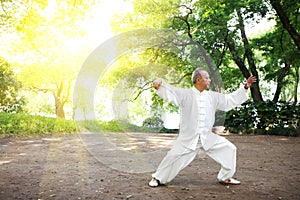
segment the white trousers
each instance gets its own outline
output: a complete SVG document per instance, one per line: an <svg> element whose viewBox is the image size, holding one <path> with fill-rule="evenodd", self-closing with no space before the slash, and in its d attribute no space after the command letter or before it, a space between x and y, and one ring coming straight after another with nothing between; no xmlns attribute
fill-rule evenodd
<svg viewBox="0 0 300 200"><path fill-rule="evenodd" d="M155 178L160 181L161 184L165 184L173 180L178 173L189 164L194 160L200 149L203 149L201 143L200 138L196 150L193 150L186 148L179 143L175 144L163 159L159 165L156 172L151 177ZM226 180L234 175L236 168L236 146L229 141L225 137L218 136L217 143L205 152L208 155L218 163L222 166L219 172L217 177L218 181L222 181Z"/></svg>

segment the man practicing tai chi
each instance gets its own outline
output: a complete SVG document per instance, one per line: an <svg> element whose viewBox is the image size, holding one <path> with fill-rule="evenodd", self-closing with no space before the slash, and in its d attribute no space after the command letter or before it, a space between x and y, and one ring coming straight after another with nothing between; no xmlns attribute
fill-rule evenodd
<svg viewBox="0 0 300 200"><path fill-rule="evenodd" d="M152 174L152 179L148 186L155 187L161 184L165 184L173 180L180 171L193 161L193 160L201 148L214 160L221 165L217 178L220 183L227 184L240 184L240 181L233 178L236 168L236 146L223 137L213 133L212 130L215 120L215 114L216 110L227 111L236 107L244 102L248 99L248 95L247 91L253 82L256 82L256 77L252 76L248 78L244 86L232 93L228 94L224 94L212 91L207 91L211 81L208 72L202 68L197 68L192 75L192 80L195 86L191 88L177 88L170 85L160 78L154 81L153 85L158 95L166 101L180 107L180 129L179 134L172 148L163 159L159 165L155 173Z"/></svg>

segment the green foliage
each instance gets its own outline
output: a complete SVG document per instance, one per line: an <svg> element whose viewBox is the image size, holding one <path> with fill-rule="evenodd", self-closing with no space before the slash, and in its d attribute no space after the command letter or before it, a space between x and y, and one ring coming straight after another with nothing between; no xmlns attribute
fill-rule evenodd
<svg viewBox="0 0 300 200"><path fill-rule="evenodd" d="M37 0L28 2L19 0L2 0L0 12L0 24L6 23L5 26L1 26L0 34L5 31L7 34L0 35L2 40L7 39L7 41L1 43L1 48L7 52L3 56L9 55L10 62L15 62L15 67L18 71L18 77L22 84L24 89L24 93L36 92L35 97L40 92L51 94L56 102L52 104L57 117L65 117L64 109L71 100L73 82L80 66L90 51L88 45L81 44L77 41L84 41L88 34L86 29L83 25L91 10L94 4L81 1L72 1L74 0L61 1L55 0L51 1ZM46 103L38 101L31 95L27 100L28 104L34 104L38 107L42 106Z"/></svg>
<svg viewBox="0 0 300 200"><path fill-rule="evenodd" d="M291 87L297 88L298 82L296 71L299 70L299 58L297 49L289 34L284 29L277 15L274 11L269 1L259 0L236 1L228 0L210 0L192 1L188 0L176 1L153 1L133 0L134 11L125 16L116 17L114 26L114 30L119 32L134 28L148 27L159 28L169 28L181 34L190 36L192 41L202 45L211 57L217 68L221 72L225 87L235 85L251 74L257 76L258 80L259 88L252 90L253 98L263 102L263 96L267 96L274 95L274 99L289 100L292 96L296 101L297 91ZM287 16L297 31L299 28L299 17L298 1L294 0L284 1L281 3ZM259 23L266 19L275 24L273 29L265 30L267 34L261 35L261 30L254 31ZM261 91L265 91L269 88L262 83L266 82L275 82L278 86L277 93L273 94L266 92L261 95ZM188 65L180 65L181 71L190 72ZM284 65L291 68L286 73L283 70ZM177 64L172 63L170 68L176 68ZM187 58L180 58L186 61L191 61ZM200 65L203 63L196 61ZM285 91L288 95L283 94ZM245 31L245 34L240 34Z"/></svg>
<svg viewBox="0 0 300 200"><path fill-rule="evenodd" d="M0 28L0 33L5 32L9 32L15 30L16 26L18 26L21 24L21 20L27 14L28 8L31 4L28 3L28 2L21 0L13 0L15 1L9 0L1 0L0 20L0 24L1 30ZM16 17L15 18L16 12L18 17Z"/></svg>
<svg viewBox="0 0 300 200"><path fill-rule="evenodd" d="M0 106L0 111L2 111L8 113L20 113L25 112L24 109L25 103L26 105L25 98L23 97L17 97L17 98L8 105L7 105L3 107Z"/></svg>
<svg viewBox="0 0 300 200"><path fill-rule="evenodd" d="M113 32L117 33L134 29L139 28L164 28L169 27L171 22L168 18L179 12L178 7L180 0L159 0L153 1L137 0L133 0L132 3L134 8L132 13L127 15L116 15L114 20L112 24L113 24Z"/></svg>
<svg viewBox="0 0 300 200"><path fill-rule="evenodd" d="M122 133L129 132L153 132L156 130L154 128L146 127L141 127L134 125L128 123L123 121L111 121L107 122L94 120L79 121L75 123L73 120L68 120L60 118L51 118L39 116L34 116L22 114L16 114L0 113L0 138L11 137L17 137L40 136L48 136L58 134L68 134L87 131L94 132L101 132L105 133L114 132L118 132Z"/></svg>
<svg viewBox="0 0 300 200"><path fill-rule="evenodd" d="M238 89L239 85L244 79L244 78L241 72L238 68L234 67L228 67L225 69L220 69L220 73L222 77L222 80L224 80L224 87L227 92L232 92Z"/></svg>
<svg viewBox="0 0 300 200"><path fill-rule="evenodd" d="M158 117L150 117L146 119L143 122L143 126L153 128L162 128L163 126L163 121Z"/></svg>
<svg viewBox="0 0 300 200"><path fill-rule="evenodd" d="M71 120L60 119L43 117L41 116L33 116L22 114L14 114L0 113L0 138L6 137L10 137L10 136L14 137L35 136L45 136L55 134L59 134L72 133L76 132L76 127L73 121Z"/></svg>
<svg viewBox="0 0 300 200"><path fill-rule="evenodd" d="M22 106L26 103L22 97L18 97L18 92L21 87L21 86L20 82L16 79L15 75L11 68L9 63L0 57L0 112L14 113L23 111L22 110Z"/></svg>
<svg viewBox="0 0 300 200"><path fill-rule="evenodd" d="M295 101L297 97L297 89L299 81L299 76L297 76L297 69L299 72L300 54L290 37L288 33L280 26L275 26L274 30L263 35L259 38L252 39L253 46L261 52L261 56L262 63L259 69L264 76L264 81L271 83L273 82L277 82L281 89L281 93L280 100L288 100L294 98ZM280 77L282 77L282 81L278 82Z"/></svg>
<svg viewBox="0 0 300 200"><path fill-rule="evenodd" d="M160 117L153 116L148 118L143 121L143 127L147 128L151 128L149 129L153 131L151 132L168 133L177 133L180 131L177 129L168 129L163 126L163 122Z"/></svg>
<svg viewBox="0 0 300 200"><path fill-rule="evenodd" d="M238 108L230 111L226 114L225 126L230 132L235 133L241 132L244 133L253 133L264 134L277 135L296 136L300 136L300 120L300 105L288 102L278 102L276 103L272 101L258 102L248 101Z"/></svg>
<svg viewBox="0 0 300 200"><path fill-rule="evenodd" d="M114 132L118 132L122 133L127 132L151 132L155 129L145 127L141 127L131 124L128 123L124 121L119 120L115 120L107 122L95 120L87 120L83 121L77 121L76 123L78 127L76 128L81 131L100 132L105 133Z"/></svg>

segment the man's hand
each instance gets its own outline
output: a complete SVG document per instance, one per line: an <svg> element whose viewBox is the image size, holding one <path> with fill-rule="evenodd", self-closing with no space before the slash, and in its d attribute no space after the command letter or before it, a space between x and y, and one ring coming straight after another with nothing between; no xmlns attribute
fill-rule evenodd
<svg viewBox="0 0 300 200"><path fill-rule="evenodd" d="M257 80L255 76L250 76L247 80L244 86L245 89L248 89L252 84L253 83L257 81L255 80Z"/></svg>
<svg viewBox="0 0 300 200"><path fill-rule="evenodd" d="M153 83L153 87L157 90L159 89L162 83L162 79L160 78L156 79Z"/></svg>

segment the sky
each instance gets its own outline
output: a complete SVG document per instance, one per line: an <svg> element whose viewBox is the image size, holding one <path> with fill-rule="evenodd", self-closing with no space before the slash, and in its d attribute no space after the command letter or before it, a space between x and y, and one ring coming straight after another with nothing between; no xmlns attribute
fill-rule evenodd
<svg viewBox="0 0 300 200"><path fill-rule="evenodd" d="M110 23L110 22L113 18L115 14L120 14L132 11L132 6L130 2L124 2L124 0L102 0L101 3L94 7L92 12L91 13L91 18L87 18L83 23L83 25L89 33L88 39L89 37L92 41L92 43L95 44L99 44L108 39L114 36Z"/></svg>

